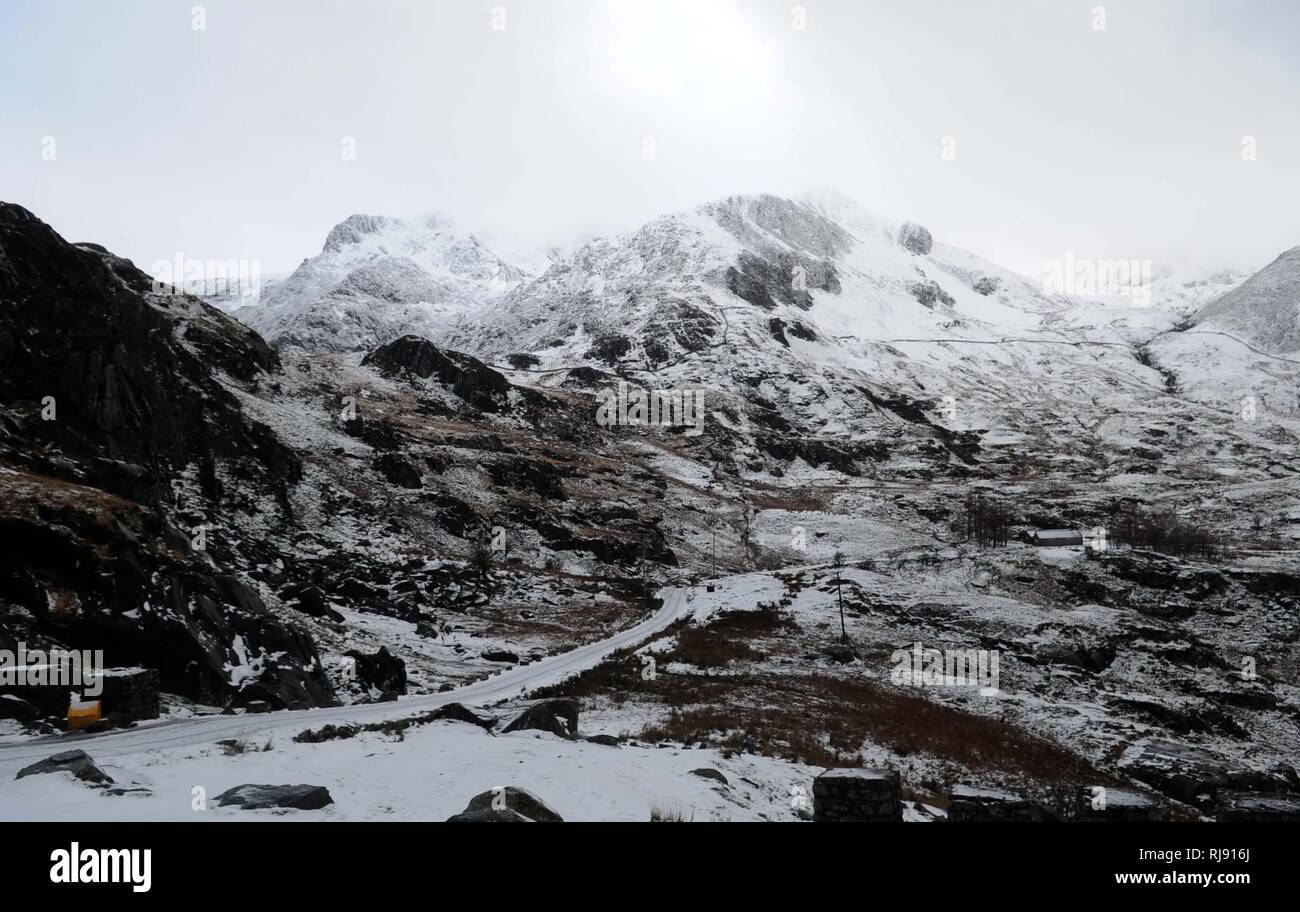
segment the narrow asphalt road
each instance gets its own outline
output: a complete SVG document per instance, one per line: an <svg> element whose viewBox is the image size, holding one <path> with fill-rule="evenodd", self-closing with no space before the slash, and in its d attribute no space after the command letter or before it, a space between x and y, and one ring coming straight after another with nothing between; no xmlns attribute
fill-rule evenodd
<svg viewBox="0 0 1300 912"><path fill-rule="evenodd" d="M529 665L518 666L489 678L442 693L402 698L395 702L257 714L217 715L144 723L135 728L90 735L58 735L0 744L0 783L11 780L19 769L63 750L84 749L97 760L153 751L200 745L280 730L298 731L331 723L363 723L403 717L455 702L484 706L557 682L594 666L612 652L636 644L692 612L685 589L662 590L663 605L652 617L611 637Z"/></svg>

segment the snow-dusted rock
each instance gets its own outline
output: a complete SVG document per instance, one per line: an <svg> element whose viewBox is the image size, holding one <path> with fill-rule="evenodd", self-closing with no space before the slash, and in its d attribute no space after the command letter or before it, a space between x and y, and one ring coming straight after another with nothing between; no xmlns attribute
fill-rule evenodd
<svg viewBox="0 0 1300 912"><path fill-rule="evenodd" d="M231 806L249 810L280 808L303 810L318 810L334 803L333 799L326 787L313 785L271 785L245 784L230 789L217 796L215 800L218 806Z"/></svg>
<svg viewBox="0 0 1300 912"><path fill-rule="evenodd" d="M898 230L898 243L912 253L919 255L929 255L933 248L933 239L930 233L925 227L913 222L904 222Z"/></svg>
<svg viewBox="0 0 1300 912"><path fill-rule="evenodd" d="M46 759L25 767L18 772L15 778L20 779L28 776L62 772L68 773L77 779L95 786L110 785L115 781L98 766L86 752L79 750L72 750L56 754Z"/></svg>

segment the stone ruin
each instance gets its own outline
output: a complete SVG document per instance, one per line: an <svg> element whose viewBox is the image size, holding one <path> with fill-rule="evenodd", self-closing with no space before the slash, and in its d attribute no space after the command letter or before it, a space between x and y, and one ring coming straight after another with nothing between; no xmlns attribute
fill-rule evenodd
<svg viewBox="0 0 1300 912"><path fill-rule="evenodd" d="M813 783L814 822L902 822L901 782L898 770L878 769L831 769L818 776Z"/></svg>

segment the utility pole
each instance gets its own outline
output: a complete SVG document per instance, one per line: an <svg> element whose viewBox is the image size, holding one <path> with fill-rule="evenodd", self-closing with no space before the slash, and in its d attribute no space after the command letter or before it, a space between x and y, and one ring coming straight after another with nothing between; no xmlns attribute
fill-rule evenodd
<svg viewBox="0 0 1300 912"><path fill-rule="evenodd" d="M835 579L837 596L841 625L841 642L847 643L848 639L846 630L841 588L841 579L840 568L842 567L845 557L842 551L838 549L834 552L832 561L836 574Z"/></svg>

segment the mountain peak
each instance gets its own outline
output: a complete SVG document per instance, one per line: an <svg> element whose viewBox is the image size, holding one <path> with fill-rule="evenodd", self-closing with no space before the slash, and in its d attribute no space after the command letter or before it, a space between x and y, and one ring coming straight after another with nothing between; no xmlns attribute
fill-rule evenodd
<svg viewBox="0 0 1300 912"><path fill-rule="evenodd" d="M1195 324L1231 331L1260 348L1274 353L1300 351L1300 245L1282 253L1274 261L1230 291L1200 310L1195 317Z"/></svg>

